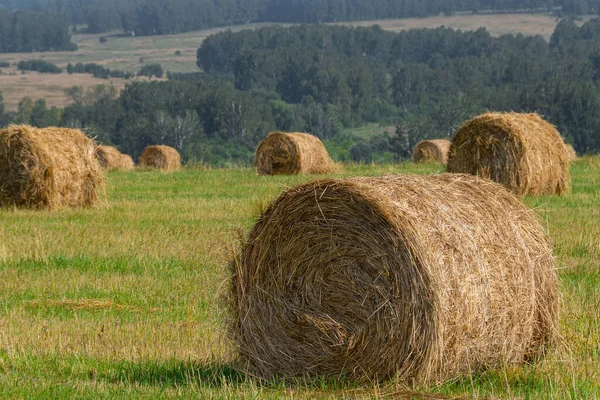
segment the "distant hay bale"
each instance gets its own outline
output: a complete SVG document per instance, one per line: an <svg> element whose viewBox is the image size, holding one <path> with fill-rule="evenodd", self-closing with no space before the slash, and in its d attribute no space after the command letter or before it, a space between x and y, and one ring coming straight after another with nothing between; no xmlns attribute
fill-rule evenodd
<svg viewBox="0 0 600 400"><path fill-rule="evenodd" d="M96 148L96 156L100 164L103 169L116 169L120 168L121 164L121 153L117 148L112 146L101 145Z"/></svg>
<svg viewBox="0 0 600 400"><path fill-rule="evenodd" d="M153 145L147 147L142 153L139 160L139 165L144 167L150 167L167 170L177 170L181 168L181 162L180 155L177 150L171 147L163 145Z"/></svg>
<svg viewBox="0 0 600 400"><path fill-rule="evenodd" d="M12 125L0 131L0 206L14 206L27 208L54 209L62 207L91 206L98 200L98 193L104 178L99 164L95 156L95 143L79 130L53 127L41 129L25 125Z"/></svg>
<svg viewBox="0 0 600 400"><path fill-rule="evenodd" d="M452 143L448 140L442 139L438 139L434 140L425 140L420 142L413 148L412 159L414 163L425 162L433 162L446 164L449 150Z"/></svg>
<svg viewBox="0 0 600 400"><path fill-rule="evenodd" d="M568 191L570 186L569 168L570 164L569 156L563 141L555 127L545 121L537 114L501 113L485 113L466 123L456 134L449 153L447 168L448 172L467 173L491 179L502 184L518 195L562 194Z"/></svg>
<svg viewBox="0 0 600 400"><path fill-rule="evenodd" d="M231 264L232 276L228 298L229 332L241 364L251 373L263 378L311 376L375 380L396 377L406 382L439 382L482 369L539 359L555 340L558 310L557 279L550 241L538 219L513 195L497 183L465 174L445 174L430 176L405 175L316 181L288 190L269 206L252 229L241 251Z"/></svg>
<svg viewBox="0 0 600 400"><path fill-rule="evenodd" d="M260 143L256 151L255 158L255 166L259 175L284 175L307 174L325 174L335 172L340 168L331 160L326 149L321 141L315 136L304 133L296 133L272 132Z"/></svg>
<svg viewBox="0 0 600 400"><path fill-rule="evenodd" d="M120 157L121 158L120 163L120 169L125 170L130 170L134 169L135 165L133 158L129 155L125 154L121 154Z"/></svg>
<svg viewBox="0 0 600 400"><path fill-rule="evenodd" d="M577 160L578 157L576 152L573 146L567 143L565 143L566 148L569 155L570 160L573 161Z"/></svg>

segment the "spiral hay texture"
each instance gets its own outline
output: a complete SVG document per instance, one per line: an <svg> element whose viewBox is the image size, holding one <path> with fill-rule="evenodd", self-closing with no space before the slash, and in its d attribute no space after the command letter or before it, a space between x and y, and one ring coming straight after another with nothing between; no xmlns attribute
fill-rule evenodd
<svg viewBox="0 0 600 400"><path fill-rule="evenodd" d="M557 280L551 244L536 216L502 186L490 181L463 174L446 174L434 176L407 175L317 181L299 186L284 193L268 207L253 228L242 250L232 263L232 277L229 295L230 332L242 365L252 373L264 378L309 376L344 377L361 380L385 379L396 376L407 383L441 381L485 368L537 359L554 340L558 310Z"/></svg>
<svg viewBox="0 0 600 400"><path fill-rule="evenodd" d="M145 148L140 157L139 162L140 166L168 170L177 170L181 168L181 162L180 155L177 150L171 147L163 145L153 145Z"/></svg>
<svg viewBox="0 0 600 400"><path fill-rule="evenodd" d="M502 184L517 195L529 195L562 194L568 191L570 186L569 168L570 164L570 156L561 137L556 129L537 114L501 113L485 113L466 123L456 134L449 153L447 168L448 172L471 174L491 179Z"/></svg>
<svg viewBox="0 0 600 400"><path fill-rule="evenodd" d="M99 190L104 178L99 164L95 156L95 143L79 130L53 127L41 129L25 125L12 125L0 131L0 206L14 206L26 208L51 209L79 206L92 206L98 199Z"/></svg>
<svg viewBox="0 0 600 400"><path fill-rule="evenodd" d="M425 140L420 142L413 148L412 158L413 162L417 163L421 162L432 163L441 163L446 164L451 143L450 141L443 139L438 139L434 140Z"/></svg>
<svg viewBox="0 0 600 400"><path fill-rule="evenodd" d="M260 143L256 151L255 158L255 166L259 175L284 175L307 174L325 174L337 171L339 168L330 158L327 151L321 141L316 137L312 135L304 133L294 133L272 132Z"/></svg>

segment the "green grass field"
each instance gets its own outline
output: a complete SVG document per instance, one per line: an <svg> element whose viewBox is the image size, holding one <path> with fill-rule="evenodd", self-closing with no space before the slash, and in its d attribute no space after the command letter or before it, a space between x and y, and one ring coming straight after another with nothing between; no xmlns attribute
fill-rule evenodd
<svg viewBox="0 0 600 400"><path fill-rule="evenodd" d="M107 203L97 208L42 212L18 210L0 210L0 398L156 398L175 397L206 398L325 398L390 397L411 393L419 398L600 398L600 158L584 158L573 164L573 193L562 197L541 197L524 199L542 218L554 240L562 293L561 324L562 343L541 363L530 366L510 366L436 387L405 389L393 382L368 387L318 381L284 385L280 383L262 384L235 370L229 345L223 338L223 312L217 303L227 276L227 260L241 229L245 233L252 225L258 212L284 189L313 177L258 177L252 169L222 170L185 170L174 173L141 171L108 173ZM395 165L347 166L342 176L373 175L388 173L431 173L443 171L439 165Z"/></svg>

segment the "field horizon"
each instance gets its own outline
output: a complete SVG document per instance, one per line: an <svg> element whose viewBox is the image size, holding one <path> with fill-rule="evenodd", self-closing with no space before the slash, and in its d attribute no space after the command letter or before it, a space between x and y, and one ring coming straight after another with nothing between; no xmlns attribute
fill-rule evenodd
<svg viewBox="0 0 600 400"><path fill-rule="evenodd" d="M63 107L70 102L63 90L75 85L80 85L86 88L102 84L122 89L127 81L115 78L107 79L95 78L89 74L41 74L30 72L23 74L13 67L22 60L41 59L55 64L63 68L68 64L85 63L96 63L110 69L137 72L144 65L152 63L160 63L165 71L186 73L199 71L196 65L196 51L206 37L227 30L235 32L247 29L255 29L265 26L289 26L294 24L259 23L217 28L172 35L132 37L117 31L100 34L73 33L72 41L78 45L78 50L72 52L0 53L0 61L11 63L12 68L3 68L0 77L0 86L7 110L16 111L19 102L23 97L28 96L34 99L45 98L49 106ZM508 34L541 35L548 41L559 19L551 15L541 13L537 14L481 14L364 21L332 23L330 25L363 26L379 25L382 29L396 32L416 28L434 28L442 26L464 30L475 30L482 27L487 29L493 37ZM576 23L580 24L592 18L592 16L584 16ZM101 36L107 38L105 42L100 41Z"/></svg>

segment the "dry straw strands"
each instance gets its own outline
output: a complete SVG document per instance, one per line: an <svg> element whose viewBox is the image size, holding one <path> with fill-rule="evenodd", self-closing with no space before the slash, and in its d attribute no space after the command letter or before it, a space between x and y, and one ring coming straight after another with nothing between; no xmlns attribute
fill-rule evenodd
<svg viewBox="0 0 600 400"><path fill-rule="evenodd" d="M468 122L457 132L450 150L447 167L448 172L467 173L491 179L502 184L518 195L562 194L568 191L570 186L569 168L570 158L563 140L556 129L537 114L501 113L485 113Z"/></svg>
<svg viewBox="0 0 600 400"><path fill-rule="evenodd" d="M565 143L565 145L571 161L573 161L577 160L578 157L576 152L573 146L567 143Z"/></svg>
<svg viewBox="0 0 600 400"><path fill-rule="evenodd" d="M425 140L420 142L413 148L412 159L414 163L423 162L434 162L446 164L451 143L450 141L443 139L438 139L434 140Z"/></svg>
<svg viewBox="0 0 600 400"><path fill-rule="evenodd" d="M260 143L256 151L255 158L255 166L259 175L282 175L305 174L325 174L337 171L339 168L330 158L322 142L316 137L312 135L304 133L294 133L272 132Z"/></svg>
<svg viewBox="0 0 600 400"><path fill-rule="evenodd" d="M535 215L502 186L491 181L464 174L446 174L430 176L407 175L316 181L288 190L270 205L253 228L241 252L232 263L232 279L229 293L230 333L242 364L252 373L264 378L307 376L346 377L358 379L383 379L395 376L408 383L441 381L489 367L535 359L543 355L555 337L558 309L557 279L550 240Z"/></svg>
<svg viewBox="0 0 600 400"><path fill-rule="evenodd" d="M100 164L102 168L107 169L116 169L129 170L133 169L134 165L133 160L130 156L122 154L116 147L111 146L99 145L96 150L96 155Z"/></svg>
<svg viewBox="0 0 600 400"><path fill-rule="evenodd" d="M150 167L167 170L177 170L181 168L181 162L180 155L177 150L171 147L163 145L153 145L145 148L140 157L139 162L140 166Z"/></svg>
<svg viewBox="0 0 600 400"><path fill-rule="evenodd" d="M120 157L121 158L120 163L120 169L125 170L130 170L134 169L135 165L133 158L129 155L125 154L121 154Z"/></svg>
<svg viewBox="0 0 600 400"><path fill-rule="evenodd" d="M104 178L99 164L95 156L95 144L79 130L62 128L48 128L40 129L25 125L12 125L0 131L0 206L15 206L31 208L54 209L66 206L92 206L98 199L98 193Z"/></svg>

